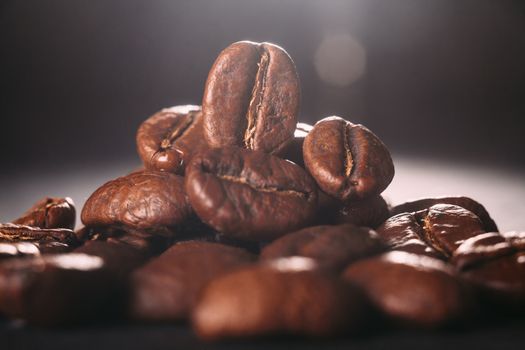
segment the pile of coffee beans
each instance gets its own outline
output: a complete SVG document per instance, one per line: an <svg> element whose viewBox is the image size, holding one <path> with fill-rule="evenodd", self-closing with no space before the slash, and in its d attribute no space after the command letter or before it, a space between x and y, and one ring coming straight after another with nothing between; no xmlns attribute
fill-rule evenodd
<svg viewBox="0 0 525 350"><path fill-rule="evenodd" d="M525 311L525 232L501 233L483 205L467 197L426 198L392 207L380 196L394 178L394 165L387 147L371 130L336 115L322 119L313 126L299 122L300 84L293 60L283 49L270 43L236 42L221 52L208 74L201 106L187 105L162 109L144 121L137 131L137 150L144 167L102 185L87 200L81 212L83 227L75 231L75 208L70 198L44 198L12 223L0 224L0 318L23 320L32 325L57 326L114 321L153 322L190 322L198 336L207 340L283 335L315 336L356 335L391 327L434 328L472 325L481 320L494 320L494 314L509 315Z"/></svg>

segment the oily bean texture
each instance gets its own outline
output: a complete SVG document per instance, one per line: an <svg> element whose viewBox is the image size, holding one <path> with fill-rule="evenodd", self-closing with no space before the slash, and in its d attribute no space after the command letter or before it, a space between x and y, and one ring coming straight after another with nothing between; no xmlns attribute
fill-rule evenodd
<svg viewBox="0 0 525 350"><path fill-rule="evenodd" d="M328 194L342 200L361 199L380 194L390 183L394 175L394 167L389 151L379 138L364 126L351 123L339 117L328 117L316 123L313 129L305 138L303 149L305 165L322 190Z"/></svg>
<svg viewBox="0 0 525 350"><path fill-rule="evenodd" d="M464 241L456 250L451 260L456 266L464 279L479 287L482 296L495 305L514 308L518 306L521 311L525 305L525 250L521 240L525 237L523 233L513 232L501 234L492 232L478 235Z"/></svg>
<svg viewBox="0 0 525 350"><path fill-rule="evenodd" d="M130 312L135 319L154 321L168 321L185 319L193 306L200 291L211 279L255 260L255 256L242 249L215 243L196 241L189 241L176 244L141 268L134 272L131 279L131 291Z"/></svg>
<svg viewBox="0 0 525 350"><path fill-rule="evenodd" d="M425 198L407 202L396 206L391 209L391 216L393 216L405 212L415 212L430 208L432 206L438 204L447 204L460 206L474 213L482 221L486 232L499 232L496 224L484 206L480 203L471 198L462 196L452 197Z"/></svg>
<svg viewBox="0 0 525 350"><path fill-rule="evenodd" d="M362 228L349 224L331 226L330 225L309 227L286 235L274 241L265 247L261 252L261 259L270 259L291 256L302 256L314 259L320 267L328 270L339 271L346 267L349 263L381 252L386 248L382 242L374 231L366 228Z"/></svg>
<svg viewBox="0 0 525 350"><path fill-rule="evenodd" d="M202 128L202 115L200 106L190 105L182 105L164 109L155 114L142 123L137 132L136 140L138 153L146 168L153 170L163 171L167 171L175 173L182 173L184 168L190 160L193 154L203 149L207 148L207 142L203 139Z"/></svg>
<svg viewBox="0 0 525 350"><path fill-rule="evenodd" d="M160 234L173 234L178 226L186 222L192 213L183 185L183 177L165 172L142 171L133 173L108 182L95 191L88 199L82 211L81 219L84 225L98 227L113 226L144 231L154 232Z"/></svg>
<svg viewBox="0 0 525 350"><path fill-rule="evenodd" d="M206 83L202 104L203 112L204 134L210 146L219 147L233 145L269 153L279 152L292 138L296 126L300 97L299 79L293 61L283 49L270 43L258 43L242 41L231 45L221 52L210 71Z"/></svg>
<svg viewBox="0 0 525 350"><path fill-rule="evenodd" d="M377 231L379 235L389 244L392 249L414 253L438 257L444 259L449 259L461 243L467 239L478 235L484 232L483 224L479 218L472 212L456 205L437 204L427 209L414 213L402 213L388 219Z"/></svg>
<svg viewBox="0 0 525 350"><path fill-rule="evenodd" d="M247 240L272 240L286 233L306 226L314 219L317 206L317 189L315 183L305 171L295 164L259 151L254 151L232 147L209 150L194 157L187 170L185 181L186 190L192 206L201 219L224 235Z"/></svg>
<svg viewBox="0 0 525 350"><path fill-rule="evenodd" d="M343 273L343 278L361 287L367 294L378 308L393 321L400 324L418 327L438 327L463 318L470 307L471 299L469 293L456 277L452 269L439 260L428 257L402 252L391 252L380 256L362 260L350 265Z"/></svg>
<svg viewBox="0 0 525 350"><path fill-rule="evenodd" d="M279 334L287 334L317 336L325 336L354 331L366 325L365 319L369 313L369 305L363 295L356 289L345 284L338 278L309 270L285 271L265 266L253 266L227 274L211 281L204 290L193 312L193 327L201 338L214 340L224 338L269 336Z"/></svg>
<svg viewBox="0 0 525 350"><path fill-rule="evenodd" d="M74 229L76 217L76 212L74 204L71 198L59 198L45 197L37 202L21 217L12 222L15 224L30 226L46 229L53 229L57 228Z"/></svg>

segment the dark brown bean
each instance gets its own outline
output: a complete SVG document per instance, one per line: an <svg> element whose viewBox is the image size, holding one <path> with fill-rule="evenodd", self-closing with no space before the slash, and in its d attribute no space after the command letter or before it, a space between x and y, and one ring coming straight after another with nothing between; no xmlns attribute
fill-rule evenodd
<svg viewBox="0 0 525 350"><path fill-rule="evenodd" d="M460 271L462 278L479 287L481 295L491 305L504 306L504 310L522 310L525 306L525 251L519 240L519 234L509 233L506 237L497 233L485 233L465 240L456 250L452 260Z"/></svg>
<svg viewBox="0 0 525 350"><path fill-rule="evenodd" d="M316 123L313 129L305 138L303 149L304 161L308 170L323 191L330 195L345 201L351 199L362 199L380 194L390 183L394 175L394 168L390 154L386 147L376 135L363 126L354 124L339 117L328 117Z"/></svg>
<svg viewBox="0 0 525 350"><path fill-rule="evenodd" d="M38 201L19 218L12 222L15 224L30 226L46 229L63 228L72 230L75 226L76 212L74 204L71 198L59 198L45 197Z"/></svg>
<svg viewBox="0 0 525 350"><path fill-rule="evenodd" d="M193 327L201 338L213 340L227 338L265 336L280 334L289 334L315 336L326 336L366 328L366 320L370 314L369 304L357 289L345 284L338 278L312 270L307 258L294 257L275 260L271 265L247 267L212 280L204 290L193 312Z"/></svg>
<svg viewBox="0 0 525 350"><path fill-rule="evenodd" d="M79 243L73 230L67 229L43 229L35 227L13 224L0 224L0 242L29 242L41 244L53 242L58 242L73 246Z"/></svg>
<svg viewBox="0 0 525 350"><path fill-rule="evenodd" d="M202 126L202 114L200 106L190 105L182 105L169 108L163 109L152 116L142 123L138 130L136 138L138 153L146 168L153 170L173 172L174 173L183 173L184 168L189 162L193 154L203 149L207 148L207 142L203 139Z"/></svg>
<svg viewBox="0 0 525 350"><path fill-rule="evenodd" d="M185 319L193 306L200 291L211 279L255 260L255 256L242 249L215 243L192 241L187 241L176 244L143 267L134 272L131 279L131 292L130 311L133 317L137 319L151 321L169 321Z"/></svg>
<svg viewBox="0 0 525 350"><path fill-rule="evenodd" d="M290 141L295 130L300 100L300 90L299 81L293 61L283 49L270 43L258 43L242 41L231 45L221 52L210 71L207 79L202 103L204 123L204 134L210 146L220 147L233 145L269 153L277 153Z"/></svg>
<svg viewBox="0 0 525 350"><path fill-rule="evenodd" d="M82 222L87 226L103 227L112 226L169 235L176 233L178 227L189 220L193 214L184 190L183 177L169 173L163 172L144 171L134 173L108 182L95 191L87 200L81 214Z"/></svg>
<svg viewBox="0 0 525 350"><path fill-rule="evenodd" d="M437 204L428 209L413 213L402 213L390 218L378 229L378 233L393 249L407 251L415 253L445 258L450 258L459 245L465 240L485 232L480 219L473 213L460 206L441 204Z"/></svg>
<svg viewBox="0 0 525 350"><path fill-rule="evenodd" d="M439 327L465 317L472 304L471 296L468 289L464 287L456 277L453 270L443 262L429 257L402 252L392 252L379 256L359 261L349 266L343 273L343 278L363 288L374 304L395 323L417 327Z"/></svg>
<svg viewBox="0 0 525 350"><path fill-rule="evenodd" d="M358 226L366 226L375 229L378 227L390 217L388 204L382 196L374 196L367 199L345 203L339 208L334 211L333 218L334 223L339 224L349 223Z"/></svg>
<svg viewBox="0 0 525 350"><path fill-rule="evenodd" d="M272 240L286 233L308 225L315 217L317 206L317 188L314 182L304 170L297 165L266 153L231 147L219 149L213 149L195 156L187 169L185 181L186 190L192 206L199 217L206 223L225 235L246 240Z"/></svg>
<svg viewBox="0 0 525 350"><path fill-rule="evenodd" d="M481 219L484 225L484 230L487 232L499 232L496 224L482 204L468 197L459 196L457 197L447 197L425 198L404 203L396 206L391 209L391 216L393 216L405 212L415 212L430 208L432 206L438 204L447 204L460 206L472 212Z"/></svg>
<svg viewBox="0 0 525 350"><path fill-rule="evenodd" d="M339 271L346 267L349 263L384 251L386 247L373 230L358 227L350 224L345 225L329 226L317 226L305 228L301 230L287 234L268 245L261 252L261 259L265 260L283 257L294 256L302 256L314 259L321 268L329 270Z"/></svg>

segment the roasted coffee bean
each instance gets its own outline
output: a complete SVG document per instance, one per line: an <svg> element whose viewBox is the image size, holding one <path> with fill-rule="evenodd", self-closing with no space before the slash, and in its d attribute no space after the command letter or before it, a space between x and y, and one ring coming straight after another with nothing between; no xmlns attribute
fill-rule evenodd
<svg viewBox="0 0 525 350"><path fill-rule="evenodd" d="M76 217L76 212L74 204L71 198L59 198L45 197L37 202L21 217L13 221L14 224L30 226L46 229L63 228L74 230Z"/></svg>
<svg viewBox="0 0 525 350"><path fill-rule="evenodd" d="M376 135L362 125L354 124L336 116L323 119L315 124L313 130L309 132L304 141L303 152L306 167L324 192L341 200L362 199L380 194L390 183L394 175L394 168L390 154L386 147Z"/></svg>
<svg viewBox="0 0 525 350"><path fill-rule="evenodd" d="M424 256L401 252L391 252L380 256L362 260L350 265L343 273L343 278L361 287L380 310L394 322L403 325L418 327L438 327L458 320L466 316L468 311L472 310L472 299L469 289L462 285L455 275L452 268L439 260Z"/></svg>
<svg viewBox="0 0 525 350"><path fill-rule="evenodd" d="M104 266L104 262L101 258L85 254L71 253L62 254L37 256L33 258L20 258L8 259L0 264L0 312L12 318L22 319L32 324L44 326L69 325L80 320L92 320L103 315L99 306L109 301L110 292L115 284L115 278Z"/></svg>
<svg viewBox="0 0 525 350"><path fill-rule="evenodd" d="M190 202L198 216L206 223L225 235L236 238L255 241L272 240L284 234L308 225L314 219L317 206L317 188L315 183L303 169L297 165L266 153L233 147L219 149L212 149L196 155L186 170L185 184Z"/></svg>
<svg viewBox="0 0 525 350"><path fill-rule="evenodd" d="M330 226L318 226L310 227L291 233L287 234L268 245L261 251L261 259L269 259L292 256L302 256L314 259L321 268L338 271L346 267L349 263L384 251L386 247L374 231L366 228L362 228L349 224L344 225Z"/></svg>
<svg viewBox="0 0 525 350"><path fill-rule="evenodd" d="M459 206L443 204L437 204L428 209L413 213L402 213L390 218L378 229L378 233L387 243L392 249L406 251L414 253L439 257L446 259L450 258L459 245L465 240L480 234L484 232L483 224L479 218L473 213Z"/></svg>
<svg viewBox="0 0 525 350"><path fill-rule="evenodd" d="M388 204L382 196L374 196L367 199L356 201L351 201L342 205L333 212L333 222L337 224L343 224L347 223L376 229L390 217Z"/></svg>
<svg viewBox="0 0 525 350"><path fill-rule="evenodd" d="M448 197L426 198L407 202L396 206L391 209L391 216L406 212L415 212L430 208L432 206L438 204L447 204L460 206L472 212L481 219L484 225L484 230L487 232L499 232L496 224L482 204L468 197L459 196L457 197Z"/></svg>
<svg viewBox="0 0 525 350"><path fill-rule="evenodd" d="M465 240L469 238L485 232L481 220L472 212L456 205L438 204L431 206L428 210L420 212L420 218L424 231L424 240L435 249L440 252L446 257L450 257L461 243Z"/></svg>
<svg viewBox="0 0 525 350"><path fill-rule="evenodd" d="M461 277L480 288L481 294L489 303L514 308L518 306L522 309L525 305L525 251L519 240L520 235L516 233L508 233L508 238L497 233L485 233L466 240L456 249L452 260L461 272Z"/></svg>
<svg viewBox="0 0 525 350"><path fill-rule="evenodd" d="M279 154L281 158L289 160L299 165L304 168L303 148L304 140L307 134L312 130L313 126L305 123L297 123L293 138L292 139Z"/></svg>
<svg viewBox="0 0 525 350"><path fill-rule="evenodd" d="M390 218L383 223L377 230L378 234L390 248L391 250L400 251L444 259L441 253L440 253L426 243L423 238L424 236L424 229L416 217L413 213L401 213Z"/></svg>
<svg viewBox="0 0 525 350"><path fill-rule="evenodd" d="M295 257L279 259L268 265L260 265L244 268L212 280L203 291L193 313L193 325L199 337L206 339L216 339L240 337L257 337L282 334L317 336L325 336L358 330L366 327L366 320L370 313L369 304L359 290L343 283L339 278L311 270L315 264L311 259Z"/></svg>
<svg viewBox="0 0 525 350"><path fill-rule="evenodd" d="M507 240L501 234L492 232L488 233L480 234L463 241L454 252L450 261L460 269L465 269L477 264L485 262L489 260L511 255L517 252L517 249Z"/></svg>
<svg viewBox="0 0 525 350"><path fill-rule="evenodd" d="M121 228L152 232L159 234L171 235L176 233L178 227L189 220L193 214L184 190L183 177L165 172L144 171L131 174L108 182L95 191L87 200L81 214L82 221L86 226L101 227L113 226Z"/></svg>
<svg viewBox="0 0 525 350"><path fill-rule="evenodd" d="M9 259L0 263L0 311L11 317L23 319L32 324L48 326L67 325L99 319L106 319L121 316L127 305L128 278L131 271L144 263L157 250L151 243L136 245L136 237L132 242L126 241L124 232L118 239L110 237L103 241L105 234L96 235L100 240L88 241L70 253L62 254L47 254L39 256Z"/></svg>
<svg viewBox="0 0 525 350"><path fill-rule="evenodd" d="M0 242L29 242L41 244L53 242L58 242L73 246L77 245L78 241L74 232L69 229L43 229L35 227L15 224L0 224Z"/></svg>
<svg viewBox="0 0 525 350"><path fill-rule="evenodd" d="M133 272L131 280L131 292L130 311L134 319L153 321L170 321L184 319L189 316L189 312L195 303L198 294L208 281L217 276L251 262L255 260L255 256L242 249L215 243L192 241L187 241L176 244L141 268Z"/></svg>
<svg viewBox="0 0 525 350"><path fill-rule="evenodd" d="M211 147L222 147L232 145L270 153L277 153L292 139L296 124L300 99L300 86L294 63L284 49L269 43L258 43L242 41L231 45L221 52L210 71L207 79L202 103L204 123L204 134Z"/></svg>
<svg viewBox="0 0 525 350"><path fill-rule="evenodd" d="M203 149L207 148L207 142L203 139L202 126L202 114L200 106L190 105L184 105L163 109L142 123L138 130L136 138L138 153L146 168L161 171L167 171L177 173L182 173L184 168L189 162L193 154Z"/></svg>

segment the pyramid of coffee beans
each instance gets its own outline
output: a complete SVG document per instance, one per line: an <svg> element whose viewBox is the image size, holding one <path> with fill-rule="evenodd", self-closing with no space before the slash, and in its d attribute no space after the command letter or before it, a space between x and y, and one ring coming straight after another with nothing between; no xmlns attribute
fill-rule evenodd
<svg viewBox="0 0 525 350"><path fill-rule="evenodd" d="M470 198L459 196L421 199L392 207L380 196L394 178L394 165L387 147L370 129L338 116L325 117L312 126L299 122L300 84L294 63L285 50L273 44L243 41L232 44L221 52L211 68L204 89L202 105L184 105L161 109L142 123L137 132L137 150L144 167L102 185L87 200L81 212L83 227L75 231L75 206L70 198L43 198L13 223L0 224L0 317L23 320L36 326L57 326L114 321L190 323L198 336L207 340L288 335L312 337L350 336L393 327L428 328L474 325L472 320L493 319L493 314L518 315L525 309L525 232L500 232L483 205Z"/></svg>

